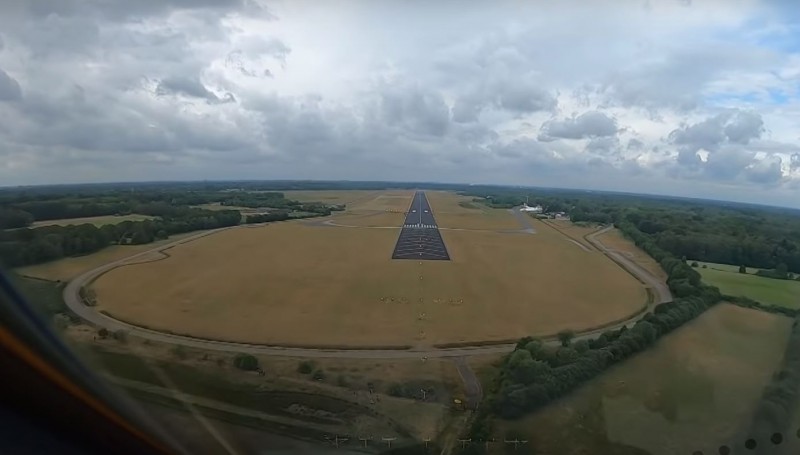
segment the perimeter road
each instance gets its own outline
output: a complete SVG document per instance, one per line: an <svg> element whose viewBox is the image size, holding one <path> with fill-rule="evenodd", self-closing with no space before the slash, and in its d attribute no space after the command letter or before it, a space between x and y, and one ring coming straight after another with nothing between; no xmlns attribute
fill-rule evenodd
<svg viewBox="0 0 800 455"><path fill-rule="evenodd" d="M457 348L433 348L398 350L342 349L331 349L288 347L209 340L161 332L129 324L100 313L91 307L84 304L80 295L80 289L104 273L138 258L225 230L243 228L243 226L217 229L205 232L145 251L95 268L80 275L68 283L64 290L63 295L66 306L73 312L93 325L111 330L126 330L130 335L154 341L207 350L291 357L390 359L415 358L447 358L491 354L502 354L513 351L515 343ZM650 283L657 295L656 300L643 311L622 322L600 329L578 333L575 340L592 338L607 330L615 330L625 326L631 326L658 303L672 300L668 288L651 274L623 256L608 249L595 237L611 229L609 227L587 237L599 249L631 267L629 271L646 283ZM548 344L557 345L559 340L548 340Z"/></svg>

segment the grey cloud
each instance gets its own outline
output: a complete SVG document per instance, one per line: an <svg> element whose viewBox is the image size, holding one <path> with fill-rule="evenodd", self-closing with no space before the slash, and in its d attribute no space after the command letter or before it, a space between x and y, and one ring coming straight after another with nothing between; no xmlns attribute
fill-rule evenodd
<svg viewBox="0 0 800 455"><path fill-rule="evenodd" d="M595 137L590 140L586 146L585 150L590 153L608 156L617 156L621 154L621 149L619 139L615 136L609 136L605 137Z"/></svg>
<svg viewBox="0 0 800 455"><path fill-rule="evenodd" d="M226 93L223 97L219 97L214 93L208 90L199 79L183 77L169 77L161 80L156 89L156 93L161 96L168 95L182 95L191 97L204 99L211 104L235 102L235 97L230 93Z"/></svg>
<svg viewBox="0 0 800 455"><path fill-rule="evenodd" d="M703 166L704 175L712 179L717 180L729 181L737 178L750 166L754 163L754 153L738 147L730 147L726 149L710 153L707 160Z"/></svg>
<svg viewBox="0 0 800 455"><path fill-rule="evenodd" d="M680 148L677 157L677 162L681 165L691 168L695 168L702 165L702 161L696 150L689 148Z"/></svg>
<svg viewBox="0 0 800 455"><path fill-rule="evenodd" d="M0 101L19 101L22 97L22 91L19 83L7 73L4 70L0 69Z"/></svg>
<svg viewBox="0 0 800 455"><path fill-rule="evenodd" d="M393 87L386 88L380 97L380 102L382 117L390 125L401 127L410 132L430 136L443 136L448 130L450 123L450 111L441 94L433 91L426 91L416 87Z"/></svg>
<svg viewBox="0 0 800 455"><path fill-rule="evenodd" d="M2 51L4 49L5 45L2 35L0 35L0 51Z"/></svg>
<svg viewBox="0 0 800 455"><path fill-rule="evenodd" d="M759 138L764 131L764 124L760 115L754 112L742 111L738 111L733 118L725 127L725 134L731 142L742 144L747 144L752 139Z"/></svg>
<svg viewBox="0 0 800 455"><path fill-rule="evenodd" d="M641 150L644 148L644 144L642 141L635 138L633 138L628 141L628 143L626 147L628 150Z"/></svg>
<svg viewBox="0 0 800 455"><path fill-rule="evenodd" d="M692 125L687 125L683 127L672 131L669 135L669 140L674 144L687 146L686 148L694 152L700 149L712 150L716 149L719 144L725 140L724 125L724 120L723 116L719 115Z"/></svg>
<svg viewBox="0 0 800 455"><path fill-rule="evenodd" d="M549 92L539 87L529 84L521 83L523 84L507 84L500 90L495 101L497 106L514 112L525 113L530 113L540 111L548 111L554 109L557 103L556 98Z"/></svg>
<svg viewBox="0 0 800 455"><path fill-rule="evenodd" d="M557 99L552 93L530 82L511 81L504 78L483 82L480 87L471 89L465 94L456 99L453 108L453 120L462 123L478 121L479 116L484 109L488 107L505 110L517 114L528 114L541 111L553 111L557 105Z"/></svg>
<svg viewBox="0 0 800 455"><path fill-rule="evenodd" d="M644 62L634 67L611 73L600 86L598 92L604 95L608 103L631 107L641 107L649 109L672 108L683 111L694 110L702 101L702 92L708 81L728 70L753 68L762 66L774 60L774 55L760 49L750 49L746 51L735 45L709 43L705 45L670 53L651 63Z"/></svg>
<svg viewBox="0 0 800 455"><path fill-rule="evenodd" d="M259 36L254 36L248 38L239 45L241 49L247 56L255 57L265 55L276 59L280 61L285 61L291 50L284 42L276 38L272 38L266 39Z"/></svg>
<svg viewBox="0 0 800 455"><path fill-rule="evenodd" d="M98 16L108 20L116 21L155 16L163 15L170 11L180 9L206 9L214 11L221 11L253 7L253 2L242 0L143 0L132 2L110 2L102 0L61 0L57 1L43 0L9 0L8 6L35 16L44 17L55 15L64 17L79 16Z"/></svg>
<svg viewBox="0 0 800 455"><path fill-rule="evenodd" d="M774 156L760 160L747 168L746 173L747 179L752 182L760 184L773 184L782 180L783 176L781 167L782 165L782 161L780 157Z"/></svg>
<svg viewBox="0 0 800 455"><path fill-rule="evenodd" d="M794 170L795 169L800 169L800 153L795 153L791 155L790 162L790 169Z"/></svg>
<svg viewBox="0 0 800 455"><path fill-rule="evenodd" d="M539 140L548 141L560 138L567 139L579 139L593 137L604 137L616 135L618 128L615 119L601 112L595 111L589 111L578 116L561 120L554 119L546 122L542 125L539 136Z"/></svg>
<svg viewBox="0 0 800 455"><path fill-rule="evenodd" d="M763 122L759 114L752 112L735 110L724 112L692 125L685 125L671 132L668 137L671 142L693 152L703 149L710 151L716 150L721 145L725 143L732 143L746 145L753 139L759 139L764 130Z"/></svg>

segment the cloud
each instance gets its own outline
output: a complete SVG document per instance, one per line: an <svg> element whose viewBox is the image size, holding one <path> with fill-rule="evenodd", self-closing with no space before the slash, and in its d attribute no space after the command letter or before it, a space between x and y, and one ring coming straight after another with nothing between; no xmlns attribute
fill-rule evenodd
<svg viewBox="0 0 800 455"><path fill-rule="evenodd" d="M22 97L22 92L19 83L7 73L0 68L0 101L19 101Z"/></svg>
<svg viewBox="0 0 800 455"><path fill-rule="evenodd" d="M578 116L561 120L554 119L546 122L542 125L539 135L539 140L548 141L560 138L569 139L580 139L592 137L603 137L612 136L616 134L618 130L617 124L615 119L601 112L595 111L589 111Z"/></svg>
<svg viewBox="0 0 800 455"><path fill-rule="evenodd" d="M764 131L763 120L759 114L747 111L734 110L721 113L694 124L686 125L672 131L668 136L671 142L693 152L702 149L711 151L717 149L722 143L748 144L751 140L760 138Z"/></svg>
<svg viewBox="0 0 800 455"><path fill-rule="evenodd" d="M783 179L782 164L782 159L776 155L771 157L754 162L746 171L748 180L760 184L775 184Z"/></svg>
<svg viewBox="0 0 800 455"><path fill-rule="evenodd" d="M196 98L204 99L208 102L213 104L222 103L235 102L235 97L230 93L226 93L221 97L210 91L197 78L179 77L170 77L161 80L156 87L156 94L161 96L172 95L181 95Z"/></svg>
<svg viewBox="0 0 800 455"><path fill-rule="evenodd" d="M658 192L798 204L791 188L798 188L800 159L796 126L800 121L800 93L792 83L800 72L800 52L773 44L792 37L793 23L781 15L792 7L764 6L755 1L723 5L717 2L651 2L649 9L623 7L608 2L528 4L502 0L460 9L446 2L428 7L391 1L307 8L301 3L266 0L146 0L121 4L97 0L11 0L0 3L0 181L10 184L103 180L222 178L301 178L433 180L548 185Z"/></svg>

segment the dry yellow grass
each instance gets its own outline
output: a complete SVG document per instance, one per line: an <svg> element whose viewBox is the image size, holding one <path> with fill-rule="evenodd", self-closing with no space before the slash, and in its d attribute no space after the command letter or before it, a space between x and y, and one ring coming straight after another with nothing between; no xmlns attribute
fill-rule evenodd
<svg viewBox="0 0 800 455"><path fill-rule="evenodd" d="M582 225L578 225L568 220L546 220L541 222L549 228L555 229L562 233L565 236L581 244L590 249L596 249L584 237L584 236L596 231L597 227L596 226Z"/></svg>
<svg viewBox="0 0 800 455"><path fill-rule="evenodd" d="M368 212L370 213L347 212L340 216L335 217L332 222L344 225L368 227L395 227L399 230L402 226L405 219L405 215L402 211L397 213L381 211Z"/></svg>
<svg viewBox="0 0 800 455"><path fill-rule="evenodd" d="M390 260L397 237L397 230L321 227L289 222L265 227L228 230L171 249L169 259L117 268L94 282L100 308L126 321L197 336L261 343L344 345L426 345L449 342L511 339L530 334L550 334L566 328L578 330L621 318L640 308L647 298L641 285L601 254L590 254L576 248L566 248L560 234L553 232L534 235L465 231L443 231L452 262Z"/></svg>
<svg viewBox="0 0 800 455"><path fill-rule="evenodd" d="M494 209L475 204L475 208L466 208L459 205L460 202L470 202L472 197L462 196L451 192L435 191L426 191L426 195L433 211L438 227L446 228L501 230L513 230L521 228L511 212L505 209Z"/></svg>
<svg viewBox="0 0 800 455"><path fill-rule="evenodd" d="M569 396L521 420L511 422L497 421L498 434L514 429L533 442L528 448L536 453L581 454L589 453L654 454L692 453L699 450L705 453L716 453L720 444L743 440L748 436L737 433L749 425L753 409L781 359L792 321L788 318L721 303L689 324L664 338L651 348L615 367Z"/></svg>
<svg viewBox="0 0 800 455"><path fill-rule="evenodd" d="M199 234L197 232L172 235L169 239L141 245L113 245L90 255L76 257L64 258L41 264L17 268L17 272L23 275L50 280L69 281L82 273L113 261L137 254L177 240Z"/></svg>
<svg viewBox="0 0 800 455"><path fill-rule="evenodd" d="M656 261L635 245L632 241L628 239L616 228L597 237L607 248L621 252L636 263L659 279L666 281L667 275Z"/></svg>
<svg viewBox="0 0 800 455"><path fill-rule="evenodd" d="M348 210L358 212L381 211L391 210L405 212L410 206L414 192L410 190L388 190L376 194L370 197L363 198L352 203L348 206Z"/></svg>
<svg viewBox="0 0 800 455"><path fill-rule="evenodd" d="M76 218L41 221L34 222L32 225L33 228L55 225L59 225L64 226L69 225L92 224L99 227L100 226L111 224L118 224L127 221L142 221L154 218L151 216L136 214L131 214L129 215L116 215Z"/></svg>

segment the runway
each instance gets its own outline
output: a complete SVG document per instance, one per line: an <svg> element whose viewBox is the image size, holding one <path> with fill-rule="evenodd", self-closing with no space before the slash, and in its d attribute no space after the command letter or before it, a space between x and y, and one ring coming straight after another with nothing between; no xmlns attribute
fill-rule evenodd
<svg viewBox="0 0 800 455"><path fill-rule="evenodd" d="M416 191L408 211L392 256L393 259L440 260L451 260L438 228L430 205L423 191Z"/></svg>

